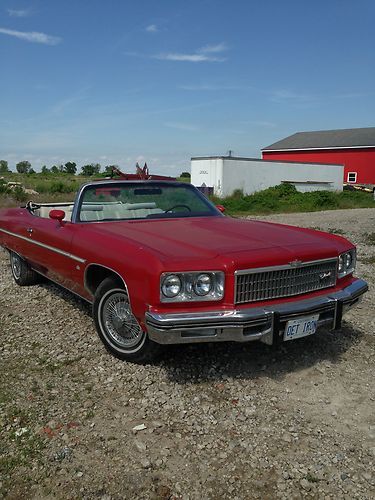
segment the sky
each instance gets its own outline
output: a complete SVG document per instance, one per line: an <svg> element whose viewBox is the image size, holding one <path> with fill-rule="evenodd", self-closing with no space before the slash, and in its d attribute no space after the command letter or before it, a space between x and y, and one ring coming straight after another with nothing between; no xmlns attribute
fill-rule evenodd
<svg viewBox="0 0 375 500"><path fill-rule="evenodd" d="M13 170L18 161L29 160L37 172L41 167L73 161L79 166L93 162L103 165L116 164L124 171L133 172L135 163L147 161L151 173L173 175L190 170L191 156L224 155L231 149L235 156L261 157L261 149L297 131L318 130L375 126L375 0L29 0L0 0L0 159L6 159Z"/></svg>

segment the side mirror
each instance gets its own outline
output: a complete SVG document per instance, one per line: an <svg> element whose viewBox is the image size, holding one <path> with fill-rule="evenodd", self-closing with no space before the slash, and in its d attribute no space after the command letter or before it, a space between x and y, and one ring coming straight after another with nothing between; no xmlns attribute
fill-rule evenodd
<svg viewBox="0 0 375 500"><path fill-rule="evenodd" d="M222 213L224 213L226 209L225 208L223 205L216 205L216 208Z"/></svg>
<svg viewBox="0 0 375 500"><path fill-rule="evenodd" d="M49 217L52 219L59 221L62 226L62 222L65 217L65 212L62 210L54 209L49 212Z"/></svg>

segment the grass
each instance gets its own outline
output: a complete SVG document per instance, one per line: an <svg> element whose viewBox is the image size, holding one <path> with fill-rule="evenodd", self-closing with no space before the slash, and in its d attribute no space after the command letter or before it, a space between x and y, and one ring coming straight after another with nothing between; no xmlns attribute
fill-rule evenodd
<svg viewBox="0 0 375 500"><path fill-rule="evenodd" d="M375 245L375 233L369 233L365 235L365 243L369 245Z"/></svg>
<svg viewBox="0 0 375 500"><path fill-rule="evenodd" d="M359 259L362 263L367 264L374 265L375 263L375 256L369 256L371 257L367 257Z"/></svg>
<svg viewBox="0 0 375 500"><path fill-rule="evenodd" d="M332 228L328 228L327 231L328 232L332 234L344 235L345 233L346 232L341 229Z"/></svg>
<svg viewBox="0 0 375 500"><path fill-rule="evenodd" d="M0 475L3 479L0 489L0 497L5 496L8 488L12 486L12 476L15 470L22 468L24 471L31 470L35 467L36 463L40 463L42 459L42 453L45 447L45 443L41 436L35 433L33 429L36 418L32 411L26 411L14 405L11 405L6 408L7 412L4 416L4 425L1 437L0 450ZM23 428L26 429L22 434L16 432Z"/></svg>

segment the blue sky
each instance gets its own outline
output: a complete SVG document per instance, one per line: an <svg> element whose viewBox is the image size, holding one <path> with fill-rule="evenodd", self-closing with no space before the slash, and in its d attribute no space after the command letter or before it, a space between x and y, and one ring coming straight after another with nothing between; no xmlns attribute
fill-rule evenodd
<svg viewBox="0 0 375 500"><path fill-rule="evenodd" d="M117 164L125 171L134 171L135 161L146 161L153 173L177 174L190 169L190 156L225 154L230 148L238 156L260 157L260 149L297 131L375 126L375 2L371 0L247 0L106 0L0 0L0 159L7 159L12 170L18 161L28 159L37 171L44 163L48 166L74 160L79 166L86 163Z"/></svg>

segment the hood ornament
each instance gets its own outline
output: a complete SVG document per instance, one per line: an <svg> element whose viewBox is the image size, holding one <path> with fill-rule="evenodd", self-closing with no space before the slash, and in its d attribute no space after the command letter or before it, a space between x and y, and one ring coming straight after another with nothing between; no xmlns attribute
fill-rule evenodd
<svg viewBox="0 0 375 500"><path fill-rule="evenodd" d="M304 263L300 260L296 259L296 260L289 262L289 265L292 267L298 267L302 265Z"/></svg>

